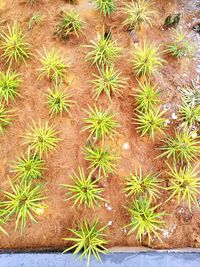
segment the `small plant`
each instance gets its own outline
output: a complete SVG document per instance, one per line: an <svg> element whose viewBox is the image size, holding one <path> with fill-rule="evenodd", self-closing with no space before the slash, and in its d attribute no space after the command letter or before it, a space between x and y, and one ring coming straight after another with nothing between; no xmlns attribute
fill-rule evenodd
<svg viewBox="0 0 200 267"><path fill-rule="evenodd" d="M25 229L28 219L29 219L33 222L37 222L35 218L36 215L40 215L43 211L46 206L41 202L45 199L45 198L42 193L43 193L41 186L42 185L33 186L33 184L29 182L28 184L27 182L16 184L12 184L10 180L10 184L12 191L13 192L3 191L3 194L5 198L5 200L0 202L0 207L2 211L3 209L3 213L6 218L14 217L14 215L16 220L15 223L15 229L17 230L19 226L20 223L21 225L21 232Z"/></svg>
<svg viewBox="0 0 200 267"><path fill-rule="evenodd" d="M28 129L24 137L25 138L25 142L29 147L31 153L32 151L34 156L38 154L40 158L45 154L48 155L48 154L51 150L55 150L58 142L61 139L59 139L55 136L59 133L56 131L55 126L49 126L47 121L46 123L42 125L41 121L39 121L38 126L33 120L33 124L32 126L28 125Z"/></svg>
<svg viewBox="0 0 200 267"><path fill-rule="evenodd" d="M177 31L176 30L173 36L173 41L169 44L167 46L167 52L168 52L173 56L179 58L186 56L189 56L193 54L193 47L190 43L186 38L186 35L180 30Z"/></svg>
<svg viewBox="0 0 200 267"><path fill-rule="evenodd" d="M30 46L26 39L25 35L24 35L20 25L18 23L14 23L13 26L7 26L7 31L2 31L0 34L0 48L2 51L2 58L6 60L6 62L11 64L14 62L18 64L22 61L26 61L31 55L30 50Z"/></svg>
<svg viewBox="0 0 200 267"><path fill-rule="evenodd" d="M103 65L112 65L115 61L119 55L121 51L121 48L117 46L117 45L116 41L111 40L110 38L106 38L103 33L103 35L98 36L98 40L95 42L96 41L91 41L91 43L92 44L84 46L91 50L91 52L88 52L86 56L86 60L88 61L88 60L92 62L92 64Z"/></svg>
<svg viewBox="0 0 200 267"><path fill-rule="evenodd" d="M196 106L193 106L183 102L183 103L180 108L179 113L180 119L182 122L182 126L187 127L191 127L197 125L200 121L200 105Z"/></svg>
<svg viewBox="0 0 200 267"><path fill-rule="evenodd" d="M159 206L152 207L151 208L150 203L151 202L146 199L139 198L138 200L133 200L133 202L128 209L129 212L131 216L131 223L126 226L126 227L130 228L130 232L129 230L128 234L135 233L136 231L136 237L141 243L143 238L146 236L148 237L148 244L150 244L152 239L152 236L156 236L162 243L159 232L163 230L162 228L165 226L165 221L162 220L163 216L167 215L166 214L165 212L156 212L157 207Z"/></svg>
<svg viewBox="0 0 200 267"><path fill-rule="evenodd" d="M9 100L14 100L16 96L20 96L20 94L18 92L19 87L21 83L22 82L21 77L18 73L14 72L11 71L10 68L9 68L6 73L0 71L0 99L4 101L8 104Z"/></svg>
<svg viewBox="0 0 200 267"><path fill-rule="evenodd" d="M137 119L136 118L137 129L141 134L141 136L145 136L143 135L148 134L154 141L155 134L159 132L162 133L164 133L163 128L164 130L167 126L166 123L166 119L161 116L166 112L164 111L160 111L160 109L155 109L157 110L151 109L149 111L145 111L145 112L138 110Z"/></svg>
<svg viewBox="0 0 200 267"><path fill-rule="evenodd" d="M85 124L86 124L82 129L82 131L89 131L90 133L88 139L88 140L93 137L96 142L99 138L104 142L106 136L108 136L111 138L116 134L117 134L116 128L118 127L118 123L117 122L114 118L116 115L116 113L111 113L109 107L108 109L104 111L100 106L99 110L95 105L94 108L93 108L89 106L89 111L86 111L87 115L88 115L84 120Z"/></svg>
<svg viewBox="0 0 200 267"><path fill-rule="evenodd" d="M133 96L134 95L136 99L137 109L142 111L143 112L147 112L149 111L158 104L159 104L160 101L158 97L159 96L159 92L157 88L156 90L156 86L151 86L150 82L143 83L143 84L139 82L140 89L138 89L136 95L134 92Z"/></svg>
<svg viewBox="0 0 200 267"><path fill-rule="evenodd" d="M60 83L63 78L65 78L66 74L66 70L67 71L69 67L68 62L62 58L61 58L59 49L57 52L53 47L50 51L45 50L47 49L45 47L44 49L44 53L43 55L39 53L41 57L40 60L42 66L43 67L38 70L42 73L39 76L39 78L47 77L54 81L56 84Z"/></svg>
<svg viewBox="0 0 200 267"><path fill-rule="evenodd" d="M44 169L43 164L44 166L44 161L37 156L38 155L32 155L29 150L27 154L21 154L21 156L17 158L17 159L13 164L12 168L12 172L16 174L16 176L22 180L27 180L41 178L42 176L42 172Z"/></svg>
<svg viewBox="0 0 200 267"><path fill-rule="evenodd" d="M116 169L116 165L115 163L119 158L120 157L116 156L116 151L110 151L109 147L90 147L88 146L84 148L85 161L86 160L90 162L89 168L92 170L98 170L98 172L99 176L104 175L102 176L107 177L111 172L111 174L115 173Z"/></svg>
<svg viewBox="0 0 200 267"><path fill-rule="evenodd" d="M95 0L96 6L97 8L100 12L100 14L106 16L112 14L116 9L116 7L115 0Z"/></svg>
<svg viewBox="0 0 200 267"><path fill-rule="evenodd" d="M196 131L191 131L191 129L184 128L183 132L182 130L176 131L175 137L168 137L165 141L165 145L160 149L164 151L159 157L163 157L172 158L179 161L184 162L184 161L189 162L197 159L198 156L200 151L199 146L200 144L199 137L196 133Z"/></svg>
<svg viewBox="0 0 200 267"><path fill-rule="evenodd" d="M70 115L70 110L71 106L75 103L72 99L71 101L71 96L65 91L62 90L58 87L54 88L56 89L49 89L47 93L46 94L47 98L47 102L49 106L50 110L50 116L57 115L61 115L66 112L67 113Z"/></svg>
<svg viewBox="0 0 200 267"><path fill-rule="evenodd" d="M151 27L152 25L154 15L155 17L156 12L154 10L150 10L152 9L152 1L138 0L136 1L132 1L131 3L127 4L125 4L125 8L123 8L124 13L128 16L127 17L125 21L123 23L124 26L128 26L130 30L134 30L135 28L139 28L140 30L141 24L149 24Z"/></svg>
<svg viewBox="0 0 200 267"><path fill-rule="evenodd" d="M61 17L61 19L58 25L57 25L55 34L60 37L60 38L65 40L69 38L70 36L75 34L78 37L82 30L84 23L77 11L73 10L68 10L64 12L62 12Z"/></svg>
<svg viewBox="0 0 200 267"><path fill-rule="evenodd" d="M12 119L11 117L12 111L6 109L4 105L1 102L0 105L0 134L3 134L5 130L5 126L6 127L11 124Z"/></svg>
<svg viewBox="0 0 200 267"><path fill-rule="evenodd" d="M95 74L92 75L96 78L96 79L91 82L94 84L94 90L93 88L95 98L98 99L100 95L104 92L105 92L109 99L110 100L111 100L111 96L112 94L116 95L121 96L121 92L122 90L125 86L127 84L124 78L121 77L121 73L112 66L110 66L106 65L106 67L101 69L99 69L99 76Z"/></svg>
<svg viewBox="0 0 200 267"><path fill-rule="evenodd" d="M92 171L89 175L85 175L83 169L79 167L79 172L77 175L74 171L73 173L70 177L74 183L74 185L64 184L62 185L67 188L68 191L66 195L69 196L66 200L68 200L72 199L74 203L72 207L76 206L85 205L85 207L91 208L95 209L94 208L98 203L98 201L105 201L102 196L102 192L105 190L103 188L99 188L97 183L100 179L100 177L97 179L93 179L93 173Z"/></svg>
<svg viewBox="0 0 200 267"><path fill-rule="evenodd" d="M183 97L184 102L189 105L193 106L200 105L200 90L198 90L192 83L190 86L188 85L182 88L181 89L180 91Z"/></svg>
<svg viewBox="0 0 200 267"><path fill-rule="evenodd" d="M144 197L150 201L154 200L157 198L159 198L160 192L159 190L164 188L159 184L162 182L159 178L159 174L155 175L149 173L145 175L142 174L142 172L141 167L138 174L137 170L135 174L131 173L130 174L130 175L126 177L126 182L124 191L127 195L128 196L133 196L137 198L142 197Z"/></svg>
<svg viewBox="0 0 200 267"><path fill-rule="evenodd" d="M159 56L159 46L157 47L153 44L149 45L145 42L144 41L143 45L135 46L135 50L133 51L133 55L134 59L131 62L133 66L133 68L137 76L139 76L139 77L143 75L145 76L149 76L154 73L157 72L159 66L160 67L161 67L165 61Z"/></svg>
<svg viewBox="0 0 200 267"><path fill-rule="evenodd" d="M169 181L169 186L167 189L172 193L169 199L167 200L169 200L174 197L177 196L179 205L182 201L186 201L188 204L189 209L191 212L191 205L192 203L199 207L199 204L197 200L199 194L200 186L200 179L198 176L200 171L196 171L197 167L193 169L190 165L188 165L184 167L180 167L180 169L177 169L177 167L173 167L173 168L168 165L170 169L170 172L168 172L169 176L170 176Z"/></svg>
<svg viewBox="0 0 200 267"><path fill-rule="evenodd" d="M38 24L41 23L44 17L42 14L38 13L36 14L35 14L31 17L29 23L28 28L30 31L33 27L33 26Z"/></svg>
<svg viewBox="0 0 200 267"><path fill-rule="evenodd" d="M99 228L99 220L95 220L91 222L89 222L86 218L82 223L80 223L78 230L72 229L68 229L73 235L75 237L64 238L65 241L69 241L75 243L71 247L66 249L63 253L67 252L70 250L74 250L73 254L76 255L80 253L81 253L80 257L80 260L87 256L87 267L91 266L90 265L90 261L92 254L96 259L97 261L101 261L100 254L108 254L108 250L104 247L109 243L105 240L105 234L103 233L107 226L105 226L101 228Z"/></svg>

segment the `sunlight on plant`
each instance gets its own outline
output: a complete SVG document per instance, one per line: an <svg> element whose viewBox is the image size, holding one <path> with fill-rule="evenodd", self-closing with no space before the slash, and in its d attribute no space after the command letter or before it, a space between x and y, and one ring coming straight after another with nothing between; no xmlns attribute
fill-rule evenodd
<svg viewBox="0 0 200 267"><path fill-rule="evenodd" d="M14 71L14 72L10 70L10 68L9 67L6 73L0 71L0 100L3 100L7 105L10 99L11 100L15 100L15 97L20 96L19 92L18 91L22 81L21 76L21 75Z"/></svg>
<svg viewBox="0 0 200 267"><path fill-rule="evenodd" d="M67 113L71 116L70 109L75 102L72 100L71 99L71 95L65 91L58 87L54 88L56 89L49 89L47 93L45 94L47 97L47 103L49 106L50 110L50 114L51 118L53 115L63 115L63 113Z"/></svg>
<svg viewBox="0 0 200 267"><path fill-rule="evenodd" d="M67 10L61 13L61 19L58 25L57 25L55 34L60 37L60 38L65 40L70 37L70 36L75 34L78 37L81 32L82 32L84 24L85 23L81 18L79 14L76 10Z"/></svg>
<svg viewBox="0 0 200 267"><path fill-rule="evenodd" d="M200 105L196 106L193 106L186 103L183 103L180 107L179 111L179 115L180 119L182 122L181 126L186 127L190 127L198 125L198 124L200 121Z"/></svg>
<svg viewBox="0 0 200 267"><path fill-rule="evenodd" d="M83 222L79 224L78 230L72 229L68 229L73 235L73 237L65 238L63 239L66 241L72 242L75 244L70 247L66 249L63 253L65 253L71 250L74 250L73 254L76 255L80 254L79 259L81 260L86 257L87 259L87 267L91 266L90 265L90 261L92 254L96 259L96 260L101 262L100 254L108 254L109 251L104 247L109 243L105 240L106 235L102 232L108 227L106 226L99 228L99 220L94 220L91 222L86 219L85 218Z"/></svg>
<svg viewBox="0 0 200 267"><path fill-rule="evenodd" d="M131 173L130 174L129 176L125 177L126 183L125 182L125 187L123 191L125 192L127 196L133 196L137 198L142 197L144 197L150 201L154 200L160 196L160 190L164 188L160 185L162 181L163 180L159 179L159 174L153 175L155 174L149 173L145 175L143 174L141 168L140 168L138 173L136 170L135 174Z"/></svg>
<svg viewBox="0 0 200 267"><path fill-rule="evenodd" d="M125 79L121 76L121 74L113 65L111 66L106 65L106 67L101 69L99 69L99 75L93 74L93 75L96 79L91 82L94 84L93 92L94 90L94 96L96 100L97 100L102 93L105 93L108 97L109 101L110 100L112 95L121 96L121 94L123 90L127 83Z"/></svg>
<svg viewBox="0 0 200 267"><path fill-rule="evenodd" d="M28 151L27 154L21 154L20 157L17 157L17 160L12 164L11 169L14 174L19 178L22 180L24 180L37 179L42 177L42 173L44 169L44 162L40 157L36 155L32 155L30 151Z"/></svg>
<svg viewBox="0 0 200 267"><path fill-rule="evenodd" d="M197 205L195 206L199 207L198 198L200 190L200 182L199 171L196 171L196 170L198 166L194 168L191 167L191 165L186 165L188 166L178 168L174 166L173 168L168 165L169 169L170 167L170 172L168 172L169 177L170 175L169 182L169 187L167 188L171 193L171 195L168 200L172 199L173 197L177 196L178 201L178 205L179 204L184 201L186 201L188 205L190 212L192 204Z"/></svg>
<svg viewBox="0 0 200 267"><path fill-rule="evenodd" d="M67 196L66 200L73 200L73 206L71 207L83 205L86 207L95 209L94 208L100 203L97 202L102 201L106 201L102 196L102 192L104 192L103 188L98 187L98 181L99 181L101 177L94 179L93 174L93 172L91 172L87 175L86 176L83 169L79 167L78 169L78 173L77 175L74 171L70 177L70 178L74 183L73 185L69 184L62 184L67 190L66 196Z"/></svg>
<svg viewBox="0 0 200 267"><path fill-rule="evenodd" d="M39 70L41 72L39 76L40 79L45 77L49 78L55 82L57 84L58 84L66 77L66 73L69 68L69 61L62 58L60 54L61 54L60 50L55 50L55 48L51 48L48 52L44 46L44 50L43 54L42 54L38 52L40 56L40 62L42 66Z"/></svg>
<svg viewBox="0 0 200 267"><path fill-rule="evenodd" d="M127 16L123 23L124 26L129 26L127 27L131 30L135 30L133 29L137 28L141 29L140 28L142 24L147 24L151 26L152 26L153 20L155 16L156 12L157 11L152 10L152 1L140 0L136 0L138 1L131 1L133 2L126 4L125 2L125 7L122 9L123 11Z"/></svg>
<svg viewBox="0 0 200 267"><path fill-rule="evenodd" d="M197 159L200 153L200 146L199 148L200 142L199 137L196 132L197 131L191 131L191 129L184 128L183 130L179 130L175 132L175 137L167 137L165 141L164 142L164 146L159 149L163 150L162 154L158 156L161 157L171 158L175 161L186 162L197 160Z"/></svg>
<svg viewBox="0 0 200 267"><path fill-rule="evenodd" d="M193 106L200 105L200 90L198 90L193 84L189 85L191 86L187 85L181 88L180 92L182 95L184 102L189 105Z"/></svg>
<svg viewBox="0 0 200 267"><path fill-rule="evenodd" d="M24 135L25 143L23 144L27 144L30 150L35 155L39 154L40 158L44 155L48 156L49 152L53 150L56 150L57 144L60 140L61 139L57 138L57 134L59 133L55 128L55 126L49 126L48 122L42 124L40 120L38 124L36 124L33 120L32 125L28 125L28 129Z"/></svg>
<svg viewBox="0 0 200 267"><path fill-rule="evenodd" d="M6 60L6 62L12 64L13 62L18 64L24 61L24 62L32 55L30 51L30 44L26 41L26 37L23 32L20 25L16 21L12 26L8 25L6 31L4 31L0 32L0 48L2 51L2 58Z"/></svg>
<svg viewBox="0 0 200 267"><path fill-rule="evenodd" d="M156 89L156 85L154 86L151 85L150 82L146 82L142 84L143 83L138 82L140 87L140 88L136 90L136 94L134 90L134 93L131 95L135 96L136 103L137 105L137 109L142 111L143 112L147 112L149 111L158 104L160 103L159 97L159 91L160 90Z"/></svg>
<svg viewBox="0 0 200 267"><path fill-rule="evenodd" d="M98 10L99 10L101 15L105 16L110 15L116 10L116 7L115 0L95 0L96 6Z"/></svg>
<svg viewBox="0 0 200 267"><path fill-rule="evenodd" d="M89 169L94 170L98 170L98 175L101 176L107 177L109 173L110 174L114 174L116 171L116 166L117 168L116 161L120 158L116 155L116 151L114 150L110 150L110 148L108 147L86 146L83 151L85 160L88 161L89 161L90 165L89 164Z"/></svg>
<svg viewBox="0 0 200 267"><path fill-rule="evenodd" d="M46 197L43 196L43 192L41 185L34 186L33 184L29 182L30 183L24 182L25 183L14 184L9 180L11 188L11 191L3 191L3 194L5 198L5 200L0 202L0 207L2 211L3 209L3 215L7 217L8 218L14 217L15 219L15 229L16 231L21 223L21 233L25 228L29 219L33 222L37 222L37 221L34 216L40 215L42 212L46 207L42 202Z"/></svg>
<svg viewBox="0 0 200 267"><path fill-rule="evenodd" d="M149 76L156 73L158 70L160 66L161 68L164 62L165 64L165 60L163 60L160 56L159 49L160 47L153 44L150 45L145 42L141 45L141 43L139 46L137 45L134 46L133 56L133 60L131 62L134 70L137 76L139 76L139 77L143 75L145 76Z"/></svg>
<svg viewBox="0 0 200 267"><path fill-rule="evenodd" d="M166 123L166 119L162 117L165 112L166 111L162 111L159 109L151 109L148 111L143 112L139 110L138 109L137 119L135 119L135 123L138 125L136 129L137 129L140 134L141 132L141 136L143 136L147 134L154 140L156 135L159 133L160 133L164 134L164 130L167 126Z"/></svg>
<svg viewBox="0 0 200 267"><path fill-rule="evenodd" d="M96 64L101 66L104 65L111 65L115 62L121 51L121 48L117 45L116 41L114 41L109 38L105 38L104 34L100 35L99 34L97 41L91 41L91 44L89 45L85 45L85 47L92 51L87 53L86 58L85 56L86 61L91 61L92 64Z"/></svg>
<svg viewBox="0 0 200 267"><path fill-rule="evenodd" d="M94 142L95 142L99 139L101 139L103 143L104 141L107 136L112 139L114 135L118 134L119 133L115 130L118 126L118 124L114 117L116 116L116 113L110 111L110 109L104 110L100 107L101 108L97 108L95 105L93 109L92 107L88 106L89 107L89 111L84 110L87 113L87 117L83 119L85 123L85 126L81 128L83 129L80 131L87 131L90 133L88 139L86 140L93 138Z"/></svg>

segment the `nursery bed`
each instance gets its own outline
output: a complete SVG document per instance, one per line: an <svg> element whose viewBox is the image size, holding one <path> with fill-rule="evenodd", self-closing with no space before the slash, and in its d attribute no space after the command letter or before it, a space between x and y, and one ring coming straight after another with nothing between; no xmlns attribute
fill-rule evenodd
<svg viewBox="0 0 200 267"><path fill-rule="evenodd" d="M181 62L166 55L165 59L169 62L154 79L160 88L163 104L171 104L168 113L171 123L167 133L172 135L177 121L172 119L172 113L176 112L179 99L178 87L191 81L199 87L199 73L197 67L199 59L199 36L191 29L198 21L200 13L197 0L181 0L173 1L159 0L155 1L159 14L159 18L153 28L144 30L137 36L129 34L122 26L123 14L119 11L103 22L111 29L112 35L123 48L123 54L117 62L117 66L124 76L128 78L128 85L124 90L122 97L114 97L111 104L112 110L118 112L118 119L120 126L120 134L110 145L117 150L121 158L119 162L116 175L110 175L107 180L101 180L100 184L105 190L104 196L109 202L110 210L102 204L93 211L81 208L71 208L72 204L63 200L65 191L59 184L70 183L69 175L72 169L76 170L78 165L87 168L87 162L83 160L82 149L86 143L87 133L80 132L85 114L83 109L87 109L87 104L93 104L90 81L97 68L84 61L84 50L83 45L96 38L97 33L102 31L102 21L94 7L89 1L79 0L75 7L85 19L86 23L83 34L78 38L70 38L65 44L53 35L60 10L71 6L63 0L43 0L33 7L27 6L23 0L6 0L0 11L2 26L19 19L23 26L27 30L30 17L36 12L40 12L45 15L43 22L35 26L27 34L33 52L36 56L38 51L42 51L43 45L47 48L54 47L60 49L63 55L72 60L69 72L69 90L76 104L71 110L71 116L55 117L49 119L48 110L46 106L44 93L50 86L48 79L37 80L40 64L35 56L17 68L22 75L23 81L19 91L22 96L10 105L15 111L15 119L12 125L7 128L5 135L0 137L0 187L6 190L9 186L7 176L13 177L9 167L11 163L24 149L22 137L28 124L33 120L50 120L60 132L59 136L60 140L57 151L50 154L45 160L45 168L43 180L46 184L47 208L36 224L29 223L23 235L14 230L14 222L10 222L6 227L9 236L1 235L0 248L4 250L10 249L15 250L33 249L39 250L48 248L54 250L70 245L62 239L68 236L67 228L75 227L77 222L82 218L86 217L90 220L95 217L99 218L102 225L111 224L106 231L110 246L139 246L139 242L135 238L134 234L128 236L123 227L129 223L129 216L124 208L127 200L125 194L121 193L124 177L140 165L144 171L165 172L166 165L162 159L155 159L159 152L155 148L159 147L161 141L159 137L153 142L147 137L142 137L136 132L135 125L131 124L134 114L134 99L130 94L137 82L128 61L130 57L132 44L145 36L149 42L156 42L161 45L168 40L168 30L163 30L162 26L165 19L171 13L181 13L180 25L188 32L190 39L197 47L196 57L190 59L184 58ZM176 199L164 204L168 196L162 193L162 208L168 213L166 230L162 235L163 243L156 239L151 243L151 248L200 247L200 214L197 208L190 212L186 205L177 206ZM110 105L105 96L101 96L97 102L106 108ZM6 66L0 61L0 68L6 71ZM124 1L118 1L118 7L122 5ZM148 245L146 241L142 245Z"/></svg>

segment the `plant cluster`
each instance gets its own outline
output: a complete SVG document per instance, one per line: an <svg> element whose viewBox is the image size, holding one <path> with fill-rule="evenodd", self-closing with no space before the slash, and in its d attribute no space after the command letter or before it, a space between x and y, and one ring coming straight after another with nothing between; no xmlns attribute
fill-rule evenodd
<svg viewBox="0 0 200 267"><path fill-rule="evenodd" d="M149 77L151 75L156 73L159 67L161 67L165 61L160 56L159 50L159 46L155 46L155 44L152 44L150 45L145 42L143 44L137 45L134 46L133 57L132 61L131 62L134 71L138 77L145 76Z"/></svg>
<svg viewBox="0 0 200 267"><path fill-rule="evenodd" d="M141 242L146 236L148 239L148 244L150 244L152 240L152 237L155 236L162 242L159 232L162 231L165 225L165 220L164 222L163 217L167 214L164 212L160 212L156 211L158 207L158 206L151 207L150 203L151 202L144 198L140 198L138 199L133 201L128 208L128 211L131 217L131 222L126 227L130 229L128 233L129 234L136 232L136 238Z"/></svg>
<svg viewBox="0 0 200 267"><path fill-rule="evenodd" d="M138 173L137 170L135 174L131 173L130 174L130 175L125 178L126 180L124 191L127 195L128 196L134 196L135 198L144 197L150 201L150 202L155 199L159 198L160 192L159 190L163 188L160 184L163 180L159 179L159 175L157 173L156 175L149 173L145 175L142 172L141 167Z"/></svg>
<svg viewBox="0 0 200 267"><path fill-rule="evenodd" d="M93 92L94 90L94 96L96 100L97 100L102 93L105 93L108 97L109 100L111 100L111 96L114 95L122 96L121 95L121 93L124 88L126 85L127 84L124 78L122 77L120 72L112 65L110 66L106 65L106 66L99 69L99 75L93 74L93 75L95 78L96 79L91 82L94 84Z"/></svg>
<svg viewBox="0 0 200 267"><path fill-rule="evenodd" d="M95 0L95 2L97 10L99 10L101 15L105 16L110 15L116 10L116 7L115 0Z"/></svg>
<svg viewBox="0 0 200 267"><path fill-rule="evenodd" d="M50 79L55 82L56 85L60 83L66 76L66 73L69 67L69 62L62 58L58 49L58 51L53 48L48 51L47 51L45 47L44 46L44 50L43 54L39 53L40 57L40 62L42 66L39 70L40 72L39 79L46 77Z"/></svg>
<svg viewBox="0 0 200 267"><path fill-rule="evenodd" d="M57 25L55 34L60 37L60 38L65 40L69 38L70 36L75 34L78 38L79 35L82 31L84 25L84 21L81 18L77 11L73 10L68 10L61 13L61 18L59 24Z"/></svg>
<svg viewBox="0 0 200 267"><path fill-rule="evenodd" d="M6 62L10 64L15 63L19 64L23 61L25 62L31 55L30 49L30 45L26 40L26 36L25 36L21 27L18 23L15 22L12 26L8 25L6 31L4 31L0 32L0 50L2 50L2 58L6 60Z"/></svg>
<svg viewBox="0 0 200 267"><path fill-rule="evenodd" d="M138 28L140 29L142 24L147 24L151 26L152 26L153 20L153 19L155 16L156 12L153 10L152 9L152 2L150 1L142 0L138 0L136 1L132 1L131 3L125 4L125 8L124 6L123 11L126 15L128 17L124 20L123 25L128 27L130 31L131 30L135 30L133 29Z"/></svg>
<svg viewBox="0 0 200 267"><path fill-rule="evenodd" d="M186 35L180 30L176 30L172 37L172 42L167 45L167 52L168 52L173 56L179 58L186 56L188 56L192 55L194 50L192 45L190 43L186 38Z"/></svg>
<svg viewBox="0 0 200 267"><path fill-rule="evenodd" d="M20 96L19 92L18 91L22 81L20 74L16 73L18 72L12 71L9 67L8 69L5 73L2 71L0 71L0 100L5 102L7 105L9 102L9 100L13 100L17 97L15 96Z"/></svg>
<svg viewBox="0 0 200 267"><path fill-rule="evenodd" d="M69 184L63 184L64 187L66 187L67 191L66 195L68 196L66 200L68 200L72 199L74 204L73 203L73 207L76 206L85 205L85 207L91 208L95 209L94 208L98 203L98 201L104 201L106 200L102 197L102 193L104 190L103 188L99 188L97 184L100 178L94 179L94 177L93 172L91 172L87 175L85 174L83 169L79 167L79 171L77 175L74 171L73 173L74 174L70 176L71 180L75 183L73 185Z"/></svg>
<svg viewBox="0 0 200 267"><path fill-rule="evenodd" d="M71 95L67 92L63 90L59 87L58 86L54 89L49 89L47 93L46 92L47 99L47 103L49 107L50 111L50 116L57 115L61 115L61 117L63 113L68 113L70 116L70 110L71 106L75 103L72 99L71 101Z"/></svg>
<svg viewBox="0 0 200 267"><path fill-rule="evenodd" d="M81 253L79 258L81 259L85 257L87 257L87 267L91 266L90 265L90 260L92 255L98 260L96 261L101 261L100 254L106 254L109 252L108 251L105 246L109 243L105 240L106 234L105 236L104 232L107 227L108 226L105 226L101 228L99 226L99 220L95 220L91 222L90 222L86 219L84 219L79 225L77 230L73 229L68 229L73 235L73 237L65 238L63 239L66 241L72 242L75 244L65 250L64 253L73 250L73 254L76 255L80 253Z"/></svg>

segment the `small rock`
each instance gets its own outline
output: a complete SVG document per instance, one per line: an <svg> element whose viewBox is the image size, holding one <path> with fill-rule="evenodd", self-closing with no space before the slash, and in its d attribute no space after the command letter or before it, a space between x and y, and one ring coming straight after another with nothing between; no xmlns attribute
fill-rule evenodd
<svg viewBox="0 0 200 267"><path fill-rule="evenodd" d="M175 112L174 113L173 112L171 116L173 120L176 120L178 116L177 115Z"/></svg>
<svg viewBox="0 0 200 267"><path fill-rule="evenodd" d="M128 142L126 143L124 143L123 148L123 149L127 150L130 149L130 146Z"/></svg>

